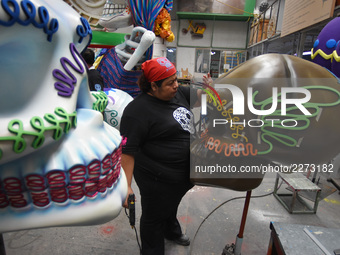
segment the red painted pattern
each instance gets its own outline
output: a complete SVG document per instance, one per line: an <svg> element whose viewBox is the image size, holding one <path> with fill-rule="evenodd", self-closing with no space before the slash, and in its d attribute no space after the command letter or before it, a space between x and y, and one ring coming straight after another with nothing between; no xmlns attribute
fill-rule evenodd
<svg viewBox="0 0 340 255"><path fill-rule="evenodd" d="M67 171L55 170L48 172L45 176L38 174L30 174L22 178L14 177L8 177L4 179L0 179L0 208L5 208L10 206L16 208L21 208L26 206L31 203L38 207L44 207L48 205L52 202L59 203L63 203L70 199L73 200L79 200L85 197L94 197L99 193L103 193L114 184L119 176L121 167L121 146L115 151L104 158L102 162L98 160L92 161L88 166L80 165L74 166Z"/></svg>

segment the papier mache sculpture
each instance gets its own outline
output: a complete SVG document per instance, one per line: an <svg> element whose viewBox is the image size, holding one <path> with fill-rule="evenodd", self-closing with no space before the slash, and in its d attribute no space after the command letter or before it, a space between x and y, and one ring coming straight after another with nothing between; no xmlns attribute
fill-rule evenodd
<svg viewBox="0 0 340 255"><path fill-rule="evenodd" d="M212 87L217 93L212 97L207 95L206 115L202 114L204 121L204 130L199 137L193 140L191 147L191 180L198 184L211 185L241 191L251 190L260 185L266 172L305 172L309 171L328 172L336 171L331 163L332 159L340 153L340 134L338 114L340 110L340 83L336 76L321 66L306 60L289 55L271 54L265 54L249 60L214 81Z"/></svg>
<svg viewBox="0 0 340 255"><path fill-rule="evenodd" d="M97 69L101 74L103 78L105 86L110 88L123 90L133 97L135 97L140 94L140 87L136 84L141 73L141 70L134 70L140 68L141 64L147 59L146 54L147 50L152 46L155 40L155 34L151 31L139 26L133 28L131 35L125 35L125 41L111 49L103 55Z"/></svg>
<svg viewBox="0 0 340 255"><path fill-rule="evenodd" d="M127 27L133 24L131 11L127 1L123 0L106 0L102 14L102 15L98 23L108 31L113 32L117 30L119 28Z"/></svg>
<svg viewBox="0 0 340 255"><path fill-rule="evenodd" d="M4 232L43 227L85 225L104 223L116 217L120 212L127 193L127 182L120 163L122 140L119 131L103 121L102 113L107 105L108 97L104 92L91 94L88 88L86 66L79 53L90 43L92 33L88 22L62 0L1 0L0 15L0 71L1 75L0 118L0 233Z"/></svg>
<svg viewBox="0 0 340 255"><path fill-rule="evenodd" d="M105 123L106 122L117 129L120 130L120 124L122 115L125 108L133 99L130 95L122 90L118 89L114 88L116 89L110 88L112 89L104 89L104 91L108 98L108 103L103 113L104 119ZM93 95L97 95L96 94L100 95L102 93L100 92L92 92Z"/></svg>
<svg viewBox="0 0 340 255"><path fill-rule="evenodd" d="M326 68L336 75L339 79L340 75L340 35L339 31L340 21L340 17L336 17L329 22L321 31L318 36L315 42L311 51L311 58L313 62L322 66Z"/></svg>

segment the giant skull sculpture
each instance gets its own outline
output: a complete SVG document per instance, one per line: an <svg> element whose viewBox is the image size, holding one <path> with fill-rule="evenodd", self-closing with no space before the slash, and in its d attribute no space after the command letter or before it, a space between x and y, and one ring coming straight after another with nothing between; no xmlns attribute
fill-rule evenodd
<svg viewBox="0 0 340 255"><path fill-rule="evenodd" d="M122 115L125 108L133 99L128 93L123 91L124 90L110 88L112 89L104 89L104 91L108 98L108 103L103 113L104 120L113 127L114 127L119 130L120 130L120 124ZM101 92L92 92L93 95L100 95Z"/></svg>
<svg viewBox="0 0 340 255"><path fill-rule="evenodd" d="M79 53L88 45L92 33L88 22L61 0L1 0L0 13L0 74L1 78L0 115L0 232L43 227L73 225L85 225L103 223L114 218L119 214L127 192L126 178L120 164L121 138L119 131L104 122L101 112L95 110L103 111L107 102L105 93L93 95L88 91L86 68Z"/></svg>
<svg viewBox="0 0 340 255"><path fill-rule="evenodd" d="M312 61L326 68L332 72L338 77L340 77L340 42L339 44L340 38L340 34L338 31L340 23L340 17L337 17L332 20L322 29L315 42L311 51L312 52L311 57Z"/></svg>
<svg viewBox="0 0 340 255"><path fill-rule="evenodd" d="M215 81L214 86L220 97L222 104L215 102L209 97L206 119L206 130L202 133L200 138L194 140L191 148L192 158L191 178L194 182L209 185L213 185L240 191L246 191L256 188L261 182L266 171L274 172L298 172L317 171L322 172L335 171L329 163L340 151L340 124L338 116L340 109L340 88L339 79L323 67L303 59L287 55L267 54L249 60Z"/></svg>
<svg viewBox="0 0 340 255"><path fill-rule="evenodd" d="M99 21L99 24L109 31L114 31L118 29L119 28L127 27L133 24L132 23L131 11L127 1L123 0L106 0L106 3L103 10L102 15Z"/></svg>
<svg viewBox="0 0 340 255"><path fill-rule="evenodd" d="M98 25L99 20L103 11L106 1L107 0L62 0L67 3L71 6L82 16L88 20L90 24L94 26Z"/></svg>

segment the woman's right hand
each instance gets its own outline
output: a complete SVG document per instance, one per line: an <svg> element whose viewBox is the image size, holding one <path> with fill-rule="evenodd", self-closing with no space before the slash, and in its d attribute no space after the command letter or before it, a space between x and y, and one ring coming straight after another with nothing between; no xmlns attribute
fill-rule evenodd
<svg viewBox="0 0 340 255"><path fill-rule="evenodd" d="M124 208L128 208L128 198L130 194L134 194L134 193L131 187L128 187L128 191L125 201L123 205Z"/></svg>
<svg viewBox="0 0 340 255"><path fill-rule="evenodd" d="M209 72L208 74L203 76L203 81L204 85L210 85L208 86L212 85L213 81Z"/></svg>

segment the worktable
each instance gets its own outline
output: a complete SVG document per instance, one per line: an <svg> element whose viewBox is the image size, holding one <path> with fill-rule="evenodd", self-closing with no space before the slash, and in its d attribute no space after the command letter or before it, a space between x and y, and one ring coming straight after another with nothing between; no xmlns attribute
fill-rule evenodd
<svg viewBox="0 0 340 255"><path fill-rule="evenodd" d="M321 255L328 254L334 255L334 249L340 249L340 229L324 228L324 227L305 225L295 224L291 224L275 222L270 222L271 235L267 255ZM325 253L320 246L320 245L328 251L328 253ZM306 231L310 233L308 235ZM308 236L311 234L312 237Z"/></svg>
<svg viewBox="0 0 340 255"><path fill-rule="evenodd" d="M321 190L317 185L312 182L307 178L300 173L291 173L287 174L281 173L277 173L274 189L274 193L273 194L284 207L291 213L316 213L318 205L318 200ZM314 193L314 205L310 206L300 195L301 192L310 192ZM279 194L278 190L279 188L279 179L281 179L290 189L292 191L291 194ZM297 209L299 205L300 209Z"/></svg>

